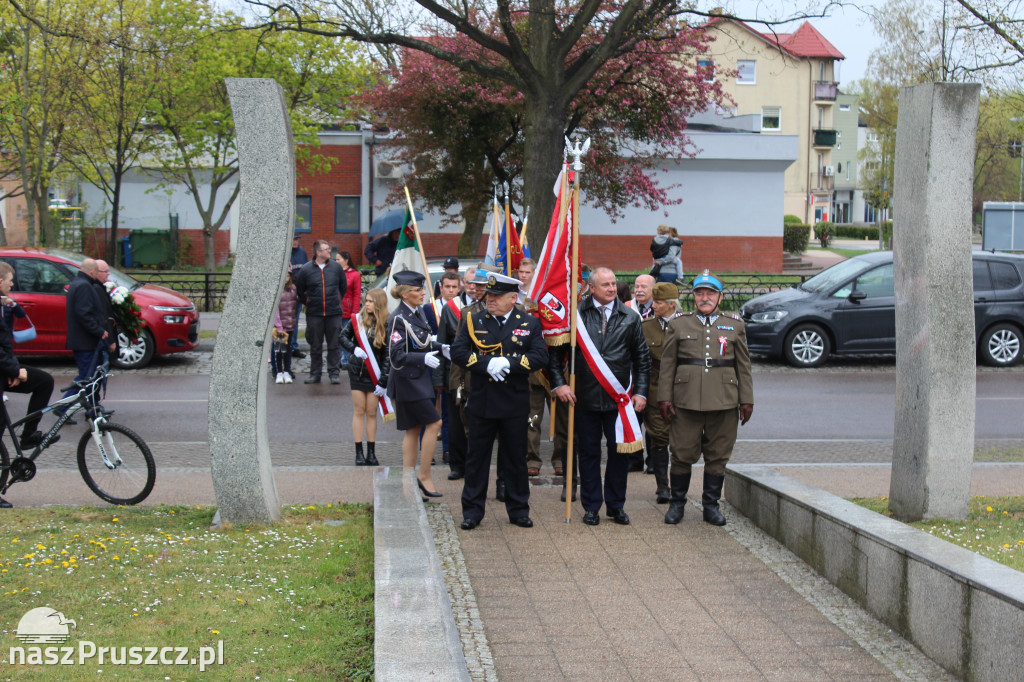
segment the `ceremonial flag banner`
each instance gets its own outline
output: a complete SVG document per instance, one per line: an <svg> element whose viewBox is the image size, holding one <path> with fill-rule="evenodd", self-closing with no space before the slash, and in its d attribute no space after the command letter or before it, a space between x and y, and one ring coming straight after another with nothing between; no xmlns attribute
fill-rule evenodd
<svg viewBox="0 0 1024 682"><path fill-rule="evenodd" d="M510 211L506 211L504 223L498 239L498 247L495 265L500 268L503 273L509 276L516 277L516 272L523 257L523 253L518 234L514 226L514 222ZM507 251L511 251L511 256L507 255Z"/></svg>
<svg viewBox="0 0 1024 682"><path fill-rule="evenodd" d="M527 296L538 304L537 314L541 322L543 337L547 344L552 346L570 342L569 292L571 264L572 212L571 189L566 182L568 170L564 164L556 187L557 199L550 227ZM568 206L564 220L560 225L559 218L563 201Z"/></svg>
<svg viewBox="0 0 1024 682"><path fill-rule="evenodd" d="M499 226L501 223L501 209L495 194L493 206L493 216L492 227L488 239L485 251L485 263L491 265L495 265L497 256L497 251L499 240Z"/></svg>
<svg viewBox="0 0 1024 682"><path fill-rule="evenodd" d="M407 207L402 229L391 266L386 291L388 295L388 308L390 313L396 309L400 301L391 296L390 291L396 284L393 274L406 270L412 270L427 275L424 270L423 259L418 248L414 225L411 213ZM426 282L429 284L429 277Z"/></svg>
<svg viewBox="0 0 1024 682"><path fill-rule="evenodd" d="M524 258L532 258L529 247L528 238L527 222L524 220L521 230L520 238L521 250Z"/></svg>

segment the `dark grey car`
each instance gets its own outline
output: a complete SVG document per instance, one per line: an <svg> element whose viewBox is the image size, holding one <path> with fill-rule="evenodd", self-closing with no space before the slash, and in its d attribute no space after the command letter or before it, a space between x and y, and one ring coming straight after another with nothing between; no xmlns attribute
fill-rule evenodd
<svg viewBox="0 0 1024 682"><path fill-rule="evenodd" d="M895 353L895 302L892 252L878 252L853 257L821 272L800 285L754 298L741 307L741 313L746 324L748 346L751 352L784 358L796 367L815 367L824 363L830 354ZM1024 332L1024 256L976 251L973 256L975 315L975 328L979 359L987 365L1010 366L1021 361Z"/></svg>

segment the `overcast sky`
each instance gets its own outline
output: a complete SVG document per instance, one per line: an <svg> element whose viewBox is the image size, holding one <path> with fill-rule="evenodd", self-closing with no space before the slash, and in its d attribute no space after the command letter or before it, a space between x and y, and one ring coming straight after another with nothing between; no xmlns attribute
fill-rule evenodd
<svg viewBox="0 0 1024 682"><path fill-rule="evenodd" d="M841 88L848 90L854 81L864 77L869 55L878 44L879 39L874 30L868 14L874 6L882 5L882 0L860 0L855 3L846 3L842 6L832 6L826 11L828 18L809 18L810 23L844 55L845 59L839 63L838 79ZM794 15L800 7L807 9L808 13L819 14L826 3L804 3L780 0L735 0L731 2L722 2L722 6L734 12L736 16L775 20ZM778 32L794 32L803 20L775 27ZM764 32L765 26L755 24L753 28Z"/></svg>

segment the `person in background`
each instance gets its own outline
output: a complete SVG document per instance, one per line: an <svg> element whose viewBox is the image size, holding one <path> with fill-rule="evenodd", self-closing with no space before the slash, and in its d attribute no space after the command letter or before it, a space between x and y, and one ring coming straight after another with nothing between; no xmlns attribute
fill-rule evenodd
<svg viewBox="0 0 1024 682"><path fill-rule="evenodd" d="M338 340L344 319L342 315L341 303L347 287L345 275L340 265L330 259L331 248L326 241L318 240L314 242L315 258L303 265L295 275L295 281L298 300L306 305L306 337L311 353L309 375L304 384L320 384L323 365L323 346L325 339L328 347L327 354L328 374L332 384L340 384L340 356Z"/></svg>
<svg viewBox="0 0 1024 682"><path fill-rule="evenodd" d="M35 412L44 408L49 402L54 386L53 376L40 369L20 365L13 351L13 320L17 303L10 298L10 292L13 285L14 271L8 262L0 261L0 301L3 307L3 313L0 319L0 374L4 375L0 383L0 394L4 391L26 394L30 395L27 413ZM25 422L20 440L20 446L24 451L33 448L42 441L43 435L38 429L39 417ZM11 508L11 504L0 497L0 508ZM57 435L51 442L55 442L61 436Z"/></svg>
<svg viewBox="0 0 1024 682"><path fill-rule="evenodd" d="M435 395L431 371L441 365L440 354L450 358L448 347L435 341L425 314L421 308L425 295L425 275L411 270L395 273L395 285L390 292L392 297L401 301L389 318L387 324L390 370L386 395L396 404L396 429L406 432L403 441L403 467L415 467L419 453L418 485L425 499L442 496L435 490L431 474L432 453L436 444L442 420L435 407Z"/></svg>
<svg viewBox="0 0 1024 682"><path fill-rule="evenodd" d="M101 295L95 283L98 277L98 265L96 260L87 258L82 261L80 270L68 288L66 302L67 336L66 347L72 351L78 370L75 381L83 382L90 379L98 365L101 354L112 342L108 319L109 299L105 292ZM63 397L74 395L78 392L77 387L71 386ZM75 425L76 420L70 418L65 423Z"/></svg>
<svg viewBox="0 0 1024 682"><path fill-rule="evenodd" d="M678 289L675 284L663 282L654 286L652 296L653 315L641 323L651 356L650 395L658 396L659 374L667 330L671 320L678 316ZM669 460L669 424L663 419L656 400L652 399L647 405L643 414L647 455L647 471L655 476L657 484L656 504L668 504L671 495L668 472Z"/></svg>
<svg viewBox="0 0 1024 682"><path fill-rule="evenodd" d="M440 287L440 296L434 301L436 317L439 321L437 337L438 342L449 345L453 341L458 318L455 318L455 325L451 327L451 317L456 314L456 310L461 311L458 295L461 288L461 280L458 273L446 270L439 281ZM443 455L442 460L444 464L451 464L451 455L453 435L450 428L452 421L451 413L456 411L448 396L449 390L450 360L443 358L441 364L433 373L434 386L438 393L439 410L442 417L441 438ZM450 328L445 331L446 319ZM458 443L458 434L453 438ZM457 427L462 428L460 419Z"/></svg>
<svg viewBox="0 0 1024 682"><path fill-rule="evenodd" d="M375 454L378 402L385 395L390 369L386 328L387 314L387 297L382 289L370 289L366 293L362 309L345 322L340 339L341 346L350 353L347 369L350 381L353 410L352 430L355 443L355 465L375 466L379 464ZM366 363L371 351L379 372L378 382L374 382ZM367 443L365 458L363 450L364 425ZM370 345L368 350L364 344Z"/></svg>
<svg viewBox="0 0 1024 682"><path fill-rule="evenodd" d="M271 367L277 384L291 384L294 380L291 370L291 338L297 325L296 320L299 305L296 290L292 273L288 271L275 315L274 327L277 332L271 356Z"/></svg>
<svg viewBox="0 0 1024 682"><path fill-rule="evenodd" d="M359 271L353 267L350 251L338 251L335 255L335 261L341 266L346 278L346 288L342 300L342 312L344 320L349 320L353 314L359 312L362 295L362 280ZM345 366L349 359L349 352L342 347L341 365Z"/></svg>
<svg viewBox="0 0 1024 682"><path fill-rule="evenodd" d="M448 256L443 263L444 274L452 273L458 277L459 275L459 259L453 256ZM436 300L442 297L441 292L442 280L438 279L434 284L433 297Z"/></svg>
<svg viewBox="0 0 1024 682"><path fill-rule="evenodd" d="M653 316L652 305L652 294L653 288L656 282L654 277L646 274L641 274L635 279L633 297L626 305L640 314L642 320Z"/></svg>
<svg viewBox="0 0 1024 682"><path fill-rule="evenodd" d="M292 247L290 259L289 271L294 274L300 268L309 261L307 253L303 247L299 244L300 234L297 230L293 235ZM296 309L295 320L295 328L290 330L290 349L293 357L297 359L305 358L306 354L298 349L298 323L302 309L302 304L299 302Z"/></svg>
<svg viewBox="0 0 1024 682"><path fill-rule="evenodd" d="M671 234L672 228L666 225L658 225L657 234L652 241L650 248L654 262L654 267L657 271L652 270L651 275L656 276L657 282L673 282L683 274L676 268L680 258L682 241Z"/></svg>
<svg viewBox="0 0 1024 682"><path fill-rule="evenodd" d="M519 290L518 303L526 305L528 310L535 309L535 304L526 304L528 291L536 268L536 263L530 258L524 257L520 262L517 272L517 277L522 283Z"/></svg>
<svg viewBox="0 0 1024 682"><path fill-rule="evenodd" d="M108 317L107 328L111 342L101 353L97 364L103 364L109 361L111 356L117 353L118 333L116 328L112 302L107 287L107 282L109 278L109 266L105 260L97 259L97 274L94 282L105 308L104 314Z"/></svg>
<svg viewBox="0 0 1024 682"><path fill-rule="evenodd" d="M381 236L368 243L364 250L364 254L367 258L367 262L374 265L375 269L375 274L378 276L382 275L392 263L396 250L401 230L396 228L387 234Z"/></svg>

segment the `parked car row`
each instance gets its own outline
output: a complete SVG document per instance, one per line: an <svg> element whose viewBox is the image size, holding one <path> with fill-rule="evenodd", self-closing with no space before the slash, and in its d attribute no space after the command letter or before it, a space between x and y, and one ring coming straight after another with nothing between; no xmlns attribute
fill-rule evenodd
<svg viewBox="0 0 1024 682"><path fill-rule="evenodd" d="M66 293L68 287L79 271L85 256L61 250L23 247L0 248L0 258L16 269L12 296L25 310L38 332L34 341L15 345L15 353L21 355L70 356L72 352L66 349ZM130 341L123 333L119 337L119 357L114 363L123 368L139 368L148 364L154 356L190 350L198 346L199 313L190 299L168 288L151 284L143 284L126 274L110 267L110 280L130 291L140 307L145 326L140 338Z"/></svg>
<svg viewBox="0 0 1024 682"><path fill-rule="evenodd" d="M832 354L896 353L895 296L892 252L878 252L857 256L838 263L792 288L763 295L748 301L740 310L746 325L748 347L751 352L784 358L795 367L818 367ZM974 251L973 256L974 320L978 355L981 362L994 366L1011 366L1021 362L1024 333L1024 257L1010 254Z"/></svg>

